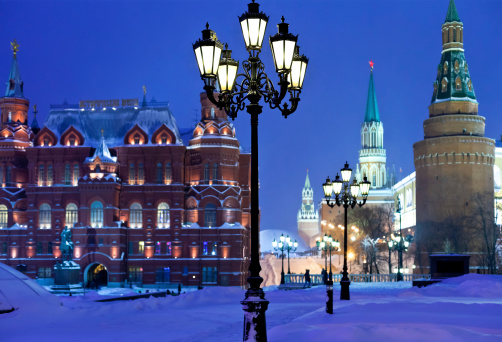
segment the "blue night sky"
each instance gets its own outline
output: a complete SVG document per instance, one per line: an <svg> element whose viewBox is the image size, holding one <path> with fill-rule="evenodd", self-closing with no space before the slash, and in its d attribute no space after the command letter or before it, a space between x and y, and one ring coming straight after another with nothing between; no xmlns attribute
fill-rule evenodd
<svg viewBox="0 0 502 342"><path fill-rule="evenodd" d="M301 201L301 192L308 167L316 203L322 198L322 183L328 174L332 178L346 160L355 167L360 146L360 126L364 118L369 78L369 59L375 62L374 79L380 115L385 131L384 141L388 167L394 164L403 177L414 171L412 145L423 138L422 122L427 118L437 67L441 57L441 29L448 7L448 0L331 1L262 0L260 8L270 16L266 39L277 32L276 25L284 14L292 33L299 34L300 51L310 58L299 108L288 120L283 118L278 110L265 109L260 118L260 203L262 211L262 229L296 230L296 217ZM237 16L246 11L248 1L0 1L0 82L7 81L12 55L9 42L16 38L21 47L18 57L25 95L39 110L39 123L43 123L51 104L76 103L80 100L142 98L142 85L146 85L149 101L152 95L159 101L168 101L180 128L193 127L195 114L200 115L199 95L202 85L191 44L200 37L207 20L222 42L227 41L235 59L245 60L246 54ZM457 0L456 5L464 27L464 48L479 106L479 114L487 118L486 133L488 137L500 139L502 124L498 117L502 103L499 77L502 73L500 38L502 34L502 1L475 0ZM244 147L250 147L250 127L248 114L242 111L234 123L238 137ZM268 41L261 55L271 79L277 82Z"/></svg>

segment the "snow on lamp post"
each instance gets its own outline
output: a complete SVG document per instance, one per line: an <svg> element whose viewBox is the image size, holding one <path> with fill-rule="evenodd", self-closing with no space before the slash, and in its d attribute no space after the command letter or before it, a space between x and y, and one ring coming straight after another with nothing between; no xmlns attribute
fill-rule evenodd
<svg viewBox="0 0 502 342"><path fill-rule="evenodd" d="M355 179L350 183L352 171L349 167L348 163L345 163L344 168L341 169L342 180L337 173L335 180L332 183L328 176L327 181L323 185L323 189L327 205L332 208L335 206L344 206L344 226L348 228L347 217L347 210L349 207L353 209L357 205L361 208L366 202L371 184L364 176L364 180L358 184ZM340 299L345 300L350 300L350 293L349 288L350 282L347 269L347 229L345 228L344 231L344 256L343 275L340 284L341 286ZM357 197L360 191L363 200L358 202ZM335 197L334 202L332 199L333 193Z"/></svg>
<svg viewBox="0 0 502 342"><path fill-rule="evenodd" d="M262 98L273 109L278 108L285 118L297 110L308 61L305 56L300 56L297 47L298 37L288 32L288 24L282 19L278 26L278 33L270 37L269 41L276 71L279 77L279 89L275 89L274 85L265 72L265 67L259 57L269 17L259 10L259 4L253 0L248 5L248 10L239 17L240 24L246 48L249 53L248 59L242 62L244 73L238 75L238 63L231 58L231 51L220 42L213 31L209 29L209 24L202 32L202 38L193 44L195 54L208 99L219 108L224 110L233 119L237 118L237 113L245 108L251 117L251 227L250 231L251 241L251 259L249 269L250 275L248 279L249 287L241 304L245 312L243 341L267 341L265 312L269 303L265 298L265 292L259 287L263 280L260 276L259 249L259 188L258 165L258 116L262 111L262 107L259 103ZM214 92L216 80L219 82L221 92L216 99ZM289 103L283 101L289 91Z"/></svg>

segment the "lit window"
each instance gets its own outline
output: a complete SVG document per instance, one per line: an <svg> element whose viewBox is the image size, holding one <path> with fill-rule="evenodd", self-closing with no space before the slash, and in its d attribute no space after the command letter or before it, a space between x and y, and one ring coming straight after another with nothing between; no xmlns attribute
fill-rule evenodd
<svg viewBox="0 0 502 342"><path fill-rule="evenodd" d="M166 255L171 255L172 250L171 249L171 242L166 242Z"/></svg>
<svg viewBox="0 0 502 342"><path fill-rule="evenodd" d="M172 180L172 170L171 163L166 163L165 175L166 179L166 184L171 184Z"/></svg>
<svg viewBox="0 0 502 342"><path fill-rule="evenodd" d="M45 203L39 207L39 227L42 229L50 229L51 227L51 207L49 204Z"/></svg>
<svg viewBox="0 0 502 342"><path fill-rule="evenodd" d="M142 228L142 206L138 203L136 202L131 205L130 210L130 227L133 228Z"/></svg>
<svg viewBox="0 0 502 342"><path fill-rule="evenodd" d="M138 172L138 184L144 184L144 168L143 163L139 163Z"/></svg>
<svg viewBox="0 0 502 342"><path fill-rule="evenodd" d="M39 165L38 174L38 186L43 186L44 184L44 165Z"/></svg>
<svg viewBox="0 0 502 342"><path fill-rule="evenodd" d="M457 76L456 80L455 81L455 86L457 91L461 91L462 89L462 83L460 77Z"/></svg>
<svg viewBox="0 0 502 342"><path fill-rule="evenodd" d="M208 255L208 243L209 242L205 241L203 243L203 250L202 254L204 255Z"/></svg>
<svg viewBox="0 0 502 342"><path fill-rule="evenodd" d="M144 254L144 241L139 241L138 244L138 253L140 254Z"/></svg>
<svg viewBox="0 0 502 342"><path fill-rule="evenodd" d="M49 164L47 168L47 186L52 186L53 182L53 165L51 164Z"/></svg>
<svg viewBox="0 0 502 342"><path fill-rule="evenodd" d="M94 228L99 227L103 227L103 204L99 201L94 201L91 205L91 226Z"/></svg>
<svg viewBox="0 0 502 342"><path fill-rule="evenodd" d="M217 242L213 242L211 255L215 256L216 254L217 256Z"/></svg>
<svg viewBox="0 0 502 342"><path fill-rule="evenodd" d="M8 209L4 204L0 205L0 228L6 228L8 224Z"/></svg>
<svg viewBox="0 0 502 342"><path fill-rule="evenodd" d="M157 241L155 247L155 253L156 255L160 255L161 253L161 242L159 241Z"/></svg>
<svg viewBox="0 0 502 342"><path fill-rule="evenodd" d="M70 203L66 206L65 221L65 225L69 227L74 227L74 223L78 222L78 208L75 203Z"/></svg>
<svg viewBox="0 0 502 342"><path fill-rule="evenodd" d="M163 144L167 144L167 136L162 136L161 139L161 143Z"/></svg>
<svg viewBox="0 0 502 342"><path fill-rule="evenodd" d="M157 212L157 227L160 228L170 228L170 209L168 204L164 202L163 202L158 205Z"/></svg>
<svg viewBox="0 0 502 342"><path fill-rule="evenodd" d="M441 81L442 87L442 92L446 92L447 90L447 86L448 82L446 78L443 78L442 83Z"/></svg>
<svg viewBox="0 0 502 342"><path fill-rule="evenodd" d="M74 164L73 173L73 185L76 186L78 185L79 175L79 166L78 164Z"/></svg>
<svg viewBox="0 0 502 342"><path fill-rule="evenodd" d="M134 183L135 185L135 167L134 163L131 163L129 166L129 184L133 185Z"/></svg>
<svg viewBox="0 0 502 342"><path fill-rule="evenodd" d="M137 134L134 138L134 144L136 144L136 145L140 143L140 138Z"/></svg>

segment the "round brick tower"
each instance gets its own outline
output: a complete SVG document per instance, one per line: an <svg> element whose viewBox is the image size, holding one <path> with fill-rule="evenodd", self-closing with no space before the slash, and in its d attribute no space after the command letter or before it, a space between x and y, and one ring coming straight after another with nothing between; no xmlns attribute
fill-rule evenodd
<svg viewBox="0 0 502 342"><path fill-rule="evenodd" d="M463 49L463 25L459 18L454 1L450 0L447 16L442 28L442 40L443 46L441 60L437 70L437 76L433 85L434 90L429 111L429 118L424 121L424 140L418 142L413 145L416 174L416 216L417 222L416 239L420 266L428 265L428 254L438 252L450 252L482 255L481 237L474 221L482 203L485 216L493 221L494 186L493 173L495 150L494 140L485 137L485 118L478 115L478 105ZM476 265L476 258L471 257L471 266Z"/></svg>

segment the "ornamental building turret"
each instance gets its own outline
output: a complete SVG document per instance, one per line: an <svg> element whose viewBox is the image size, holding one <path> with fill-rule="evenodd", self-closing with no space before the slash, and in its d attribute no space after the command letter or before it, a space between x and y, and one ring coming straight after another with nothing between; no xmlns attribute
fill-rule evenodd
<svg viewBox="0 0 502 342"><path fill-rule="evenodd" d="M359 161L358 170L356 173L357 180L361 182L365 176L371 183L371 188L375 189L387 187L386 162L386 151L383 146L384 131L382 123L380 119L373 79L373 67L374 63L370 61L371 68L365 117L364 121L361 126L361 149L359 153Z"/></svg>
<svg viewBox="0 0 502 342"><path fill-rule="evenodd" d="M302 190L302 204L297 216L298 229L298 233L301 238L305 241L307 245L311 247L315 245L315 237L317 237L319 233L318 211L315 208L313 202L313 190L310 184L308 169L307 172L304 188Z"/></svg>
<svg viewBox="0 0 502 342"><path fill-rule="evenodd" d="M429 118L424 121L424 140L413 144L416 173L416 191L417 247L423 250L421 261L422 266L427 263L427 253L444 251L443 244L448 243L455 253L481 253L480 235L467 227L479 210L482 203L492 203L484 206L488 221L493 219L494 184L493 177L494 151L494 140L485 137L485 118L478 115L478 104L474 90L469 68L464 54L463 37L463 25L460 19L453 0L450 0L447 16L442 28L442 53L433 87L432 99L429 108ZM476 264L477 260L474 256L471 260L471 266Z"/></svg>

